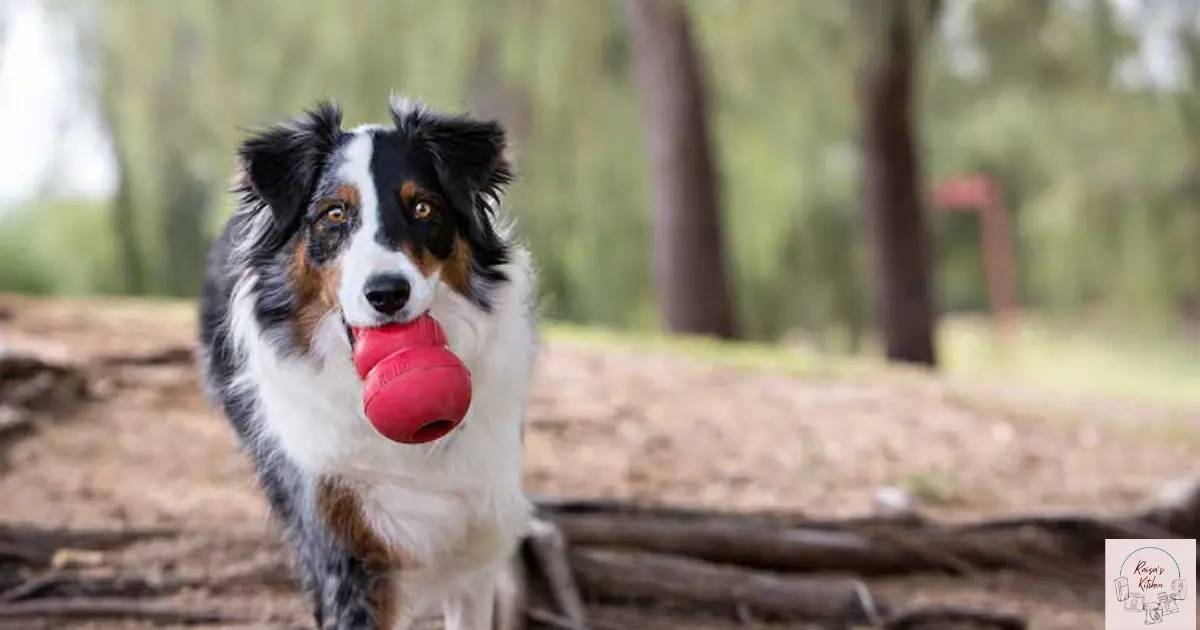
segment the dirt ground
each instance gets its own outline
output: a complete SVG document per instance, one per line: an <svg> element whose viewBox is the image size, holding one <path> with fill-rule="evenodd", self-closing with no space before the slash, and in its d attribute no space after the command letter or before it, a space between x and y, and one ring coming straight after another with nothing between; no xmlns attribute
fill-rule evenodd
<svg viewBox="0 0 1200 630"><path fill-rule="evenodd" d="M665 351L650 353L553 338L543 351L531 409L527 470L528 488L538 492L631 498L736 509L782 507L821 516L866 514L879 487L894 486L909 490L921 511L944 519L1067 507L1111 513L1138 507L1167 480L1196 475L1200 454L1200 411L1123 400L1076 399L1060 394L883 372L838 378L724 366ZM228 428L201 397L193 370L179 365L114 369L106 398L10 447L0 485L0 520L76 526L179 525L195 535L133 546L105 562L164 572L218 570L279 552L261 542L268 527L263 505ZM152 303L37 301L6 296L0 302L13 316L0 324L0 348L30 348L69 359L152 350L191 341L193 323L188 309ZM955 602L1029 614L1036 629L1102 628L1103 577L1087 584L1052 584L1017 575L991 574L971 577L926 577L872 581L878 592L910 600ZM305 604L283 582L273 585L245 585L220 594L197 590L179 597L210 601L269 623L307 623ZM610 607L597 613L632 628L719 628L736 626L702 618L652 617ZM113 622L70 627L131 628L140 626Z"/></svg>

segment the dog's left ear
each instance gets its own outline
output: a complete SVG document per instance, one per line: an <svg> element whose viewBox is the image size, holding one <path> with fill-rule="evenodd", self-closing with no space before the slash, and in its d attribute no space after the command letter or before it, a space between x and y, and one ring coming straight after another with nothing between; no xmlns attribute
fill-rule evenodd
<svg viewBox="0 0 1200 630"><path fill-rule="evenodd" d="M391 114L397 128L423 143L431 153L440 183L457 210L468 216L472 240L480 239L489 240L496 239L487 215L493 203L499 203L504 188L514 180L514 171L506 155L507 145L506 131L499 122L431 112L419 105L392 101Z"/></svg>

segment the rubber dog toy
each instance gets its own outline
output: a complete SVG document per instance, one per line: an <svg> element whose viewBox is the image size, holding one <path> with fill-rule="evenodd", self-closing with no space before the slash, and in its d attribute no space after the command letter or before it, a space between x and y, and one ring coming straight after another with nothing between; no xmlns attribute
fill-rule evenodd
<svg viewBox="0 0 1200 630"><path fill-rule="evenodd" d="M431 316L424 315L408 323L369 328L351 329L355 339L353 358L356 370L364 382L364 414L379 434L395 442L417 444L432 442L448 434L459 425L467 413L471 399L471 384L470 373L462 361L447 348L447 338L440 324Z"/></svg>

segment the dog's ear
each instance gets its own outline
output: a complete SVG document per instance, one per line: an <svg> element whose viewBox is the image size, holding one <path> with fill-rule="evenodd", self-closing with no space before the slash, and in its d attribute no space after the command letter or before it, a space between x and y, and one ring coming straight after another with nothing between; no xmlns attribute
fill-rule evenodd
<svg viewBox="0 0 1200 630"><path fill-rule="evenodd" d="M299 117L254 133L244 140L238 151L243 192L255 197L271 210L273 223L272 238L277 245L294 231L305 210L324 165L335 148L341 131L342 113L337 105L328 101L322 101Z"/></svg>
<svg viewBox="0 0 1200 630"><path fill-rule="evenodd" d="M505 249L492 224L490 212L494 204L498 204L504 189L516 176L506 154L507 142L506 131L498 121L473 119L469 117L430 112L421 105L394 99L390 105L391 114L397 129L419 142L429 150L440 183L455 211L466 220L468 238L477 256L492 257L498 262L503 259Z"/></svg>

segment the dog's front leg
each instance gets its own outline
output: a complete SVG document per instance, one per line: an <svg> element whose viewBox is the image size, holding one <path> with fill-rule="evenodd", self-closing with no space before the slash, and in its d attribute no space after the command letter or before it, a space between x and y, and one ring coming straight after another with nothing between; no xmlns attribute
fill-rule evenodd
<svg viewBox="0 0 1200 630"><path fill-rule="evenodd" d="M309 582L315 590L317 624L320 630L407 630L414 624L416 603L407 597L399 576L399 567L396 557L388 548L367 526L363 516L359 494L350 486L327 480L318 490L317 509L303 515L298 549L305 558L311 574Z"/></svg>
<svg viewBox="0 0 1200 630"><path fill-rule="evenodd" d="M498 575L496 571L489 570L473 576L464 583L463 587L449 596L444 606L445 630L493 630L495 603Z"/></svg>
<svg viewBox="0 0 1200 630"><path fill-rule="evenodd" d="M385 566L371 566L348 554L333 551L324 564L322 573L317 580L317 608L315 617L320 630L408 630L414 621L410 607L406 605L394 579L394 571Z"/></svg>

